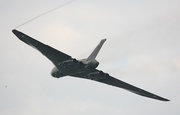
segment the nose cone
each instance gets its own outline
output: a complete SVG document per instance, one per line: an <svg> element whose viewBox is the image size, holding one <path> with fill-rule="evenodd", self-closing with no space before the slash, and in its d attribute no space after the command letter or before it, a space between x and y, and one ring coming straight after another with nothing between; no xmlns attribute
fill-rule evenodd
<svg viewBox="0 0 180 115"><path fill-rule="evenodd" d="M51 71L51 75L54 77L56 77L56 72L57 74L58 70L55 66Z"/></svg>
<svg viewBox="0 0 180 115"><path fill-rule="evenodd" d="M56 78L58 78L64 76L64 75L60 73L62 72L58 70L57 67L54 67L51 72L51 75Z"/></svg>

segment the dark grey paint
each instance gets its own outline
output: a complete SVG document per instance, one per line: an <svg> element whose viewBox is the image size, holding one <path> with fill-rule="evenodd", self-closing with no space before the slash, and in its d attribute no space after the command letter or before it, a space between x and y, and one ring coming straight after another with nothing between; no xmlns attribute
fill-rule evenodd
<svg viewBox="0 0 180 115"><path fill-rule="evenodd" d="M122 88L137 94L143 96L159 100L164 101L169 101L169 100L151 93L124 82L115 78L104 72L96 69L96 68L99 64L99 62L95 60L96 57L99 51L106 40L107 39L102 39L100 43L98 45L90 55L87 59L78 60L71 58L72 57L51 47L36 40L21 32L16 30L12 30L13 33L22 41L29 45L38 50L52 62L55 66L52 70L51 73L52 76L56 78L62 77L65 76L70 76L88 79L96 81L110 85Z"/></svg>

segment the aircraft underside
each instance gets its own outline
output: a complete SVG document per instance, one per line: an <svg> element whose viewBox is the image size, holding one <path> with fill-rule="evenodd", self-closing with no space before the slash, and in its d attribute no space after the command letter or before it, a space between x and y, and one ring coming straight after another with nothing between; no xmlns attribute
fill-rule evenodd
<svg viewBox="0 0 180 115"><path fill-rule="evenodd" d="M100 42L89 56L88 58L80 60L77 60L68 55L49 46L40 42L29 36L19 31L15 30L11 31L22 41L27 44L39 51L45 56L53 63L55 67L52 69L51 74L53 77L57 78L65 76L71 76L88 79L93 80L98 82L103 83L117 87L122 88L129 91L137 94L143 96L163 101L169 101L169 100L139 88L124 82L109 75L109 74L97 69L96 69L99 64L99 62L95 60L95 59L106 39L102 39Z"/></svg>

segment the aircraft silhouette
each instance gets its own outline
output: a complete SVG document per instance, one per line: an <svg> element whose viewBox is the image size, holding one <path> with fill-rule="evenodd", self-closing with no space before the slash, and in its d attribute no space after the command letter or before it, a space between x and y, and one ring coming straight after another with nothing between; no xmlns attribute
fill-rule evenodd
<svg viewBox="0 0 180 115"><path fill-rule="evenodd" d="M159 96L151 93L139 88L124 82L113 77L109 75L109 74L95 68L99 65L99 62L96 60L95 59L102 46L106 40L107 39L102 39L95 49L93 51L89 56L88 58L80 60L75 59L68 55L49 46L38 41L23 33L15 29L11 31L22 41L29 45L38 50L52 62L55 66L52 70L51 73L52 76L56 78L59 78L65 76L71 76L75 77L88 79L103 83L121 88L125 89L129 91L137 94L143 96L159 100L164 101L169 101L169 100Z"/></svg>

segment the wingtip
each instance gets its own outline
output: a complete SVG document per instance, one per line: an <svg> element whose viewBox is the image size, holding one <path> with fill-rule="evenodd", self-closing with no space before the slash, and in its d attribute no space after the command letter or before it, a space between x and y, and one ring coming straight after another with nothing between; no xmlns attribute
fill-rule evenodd
<svg viewBox="0 0 180 115"><path fill-rule="evenodd" d="M161 101L170 101L170 100L156 95L152 96L154 97L150 97Z"/></svg>
<svg viewBox="0 0 180 115"><path fill-rule="evenodd" d="M13 33L18 30L14 29L12 31Z"/></svg>
<svg viewBox="0 0 180 115"><path fill-rule="evenodd" d="M165 98L160 97L156 99L159 99L157 100L166 101L171 101L169 99L165 99Z"/></svg>
<svg viewBox="0 0 180 115"><path fill-rule="evenodd" d="M165 99L163 100L165 101L169 101L171 100Z"/></svg>
<svg viewBox="0 0 180 115"><path fill-rule="evenodd" d="M15 34L19 32L15 29L14 29L11 31Z"/></svg>

